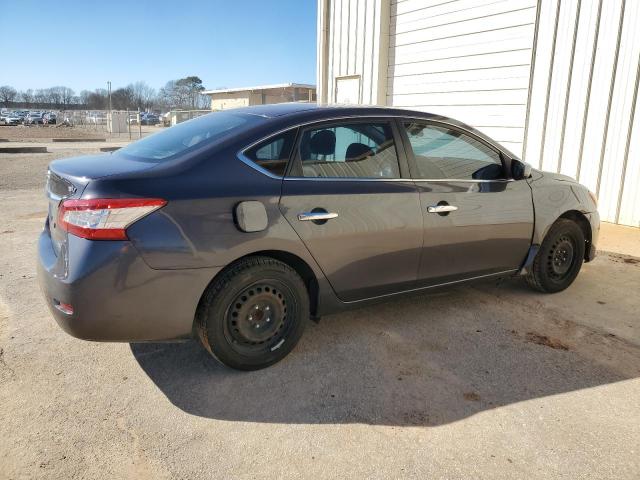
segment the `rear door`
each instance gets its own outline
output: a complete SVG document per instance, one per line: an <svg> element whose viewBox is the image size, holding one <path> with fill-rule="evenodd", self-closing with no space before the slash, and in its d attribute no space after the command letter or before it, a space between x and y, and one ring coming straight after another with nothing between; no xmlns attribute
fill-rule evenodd
<svg viewBox="0 0 640 480"><path fill-rule="evenodd" d="M322 269L339 298L344 301L353 301L385 294L415 286L422 243L422 216L417 189L410 179L403 148L398 149L395 124L386 119L344 120L314 125L301 129L288 175L284 179L280 207L283 214L298 234Z"/></svg>
<svg viewBox="0 0 640 480"><path fill-rule="evenodd" d="M400 126L413 176L419 192L424 225L424 244L418 275L421 285L438 284L514 270L520 267L527 254L531 242L533 227L533 207L531 191L526 181L513 181L508 174L509 160L491 145L470 132L449 125L426 121L406 120Z"/></svg>

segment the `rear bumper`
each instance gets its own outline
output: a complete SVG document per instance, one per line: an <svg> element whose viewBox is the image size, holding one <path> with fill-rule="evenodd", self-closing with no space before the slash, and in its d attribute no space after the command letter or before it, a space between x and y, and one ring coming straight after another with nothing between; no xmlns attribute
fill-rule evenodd
<svg viewBox="0 0 640 480"><path fill-rule="evenodd" d="M63 330L75 337L87 340L123 342L177 340L191 336L194 317L201 295L220 268L185 269L177 270L153 270L145 263L129 241L92 241L69 235L68 248L55 255L49 231L45 229L40 236L38 244L38 276L41 289L54 318ZM73 313L67 314L55 307L59 302L73 306Z"/></svg>

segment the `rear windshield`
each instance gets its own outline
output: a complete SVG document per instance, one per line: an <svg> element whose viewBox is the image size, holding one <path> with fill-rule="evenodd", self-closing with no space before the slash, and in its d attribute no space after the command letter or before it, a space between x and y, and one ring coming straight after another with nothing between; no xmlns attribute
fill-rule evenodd
<svg viewBox="0 0 640 480"><path fill-rule="evenodd" d="M236 114L228 112L215 112L177 125L130 144L117 152L122 153L147 161L156 162L168 159L223 138L262 121L261 117L243 114Z"/></svg>

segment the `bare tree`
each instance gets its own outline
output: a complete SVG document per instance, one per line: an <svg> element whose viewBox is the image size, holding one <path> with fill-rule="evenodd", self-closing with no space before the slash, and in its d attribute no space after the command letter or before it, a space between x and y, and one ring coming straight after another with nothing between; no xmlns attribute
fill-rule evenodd
<svg viewBox="0 0 640 480"><path fill-rule="evenodd" d="M62 101L62 94L61 89L64 87L52 87L48 89L47 88L49 103L51 103L58 107L61 105Z"/></svg>
<svg viewBox="0 0 640 480"><path fill-rule="evenodd" d="M89 92L86 103L90 109L106 109L108 101L108 92L104 89L97 89L93 92Z"/></svg>
<svg viewBox="0 0 640 480"><path fill-rule="evenodd" d="M79 103L83 105L88 105L90 96L93 93L87 90L82 90L79 95Z"/></svg>
<svg viewBox="0 0 640 480"><path fill-rule="evenodd" d="M28 89L20 93L20 97L25 104L29 104L33 103L34 99L33 89Z"/></svg>
<svg viewBox="0 0 640 480"><path fill-rule="evenodd" d="M112 92L111 96L112 102L112 107L117 110L131 109L135 109L135 99L133 89L129 86L124 88L120 88Z"/></svg>
<svg viewBox="0 0 640 480"><path fill-rule="evenodd" d="M62 103L64 106L70 105L74 96L75 92L71 88L62 86L63 87L57 87L61 90L60 91Z"/></svg>
<svg viewBox="0 0 640 480"><path fill-rule="evenodd" d="M37 89L34 94L34 101L39 104L49 103L49 98L47 89Z"/></svg>
<svg viewBox="0 0 640 480"><path fill-rule="evenodd" d="M201 94L199 94L197 98L196 108L199 109L207 109L211 108L211 99L212 98L207 95Z"/></svg>
<svg viewBox="0 0 640 480"><path fill-rule="evenodd" d="M8 107L10 102L14 101L18 94L18 92L13 87L6 85L0 87L0 101L4 103L5 107Z"/></svg>
<svg viewBox="0 0 640 480"><path fill-rule="evenodd" d="M155 100L156 94L155 90L143 81L139 81L126 87L133 92L134 106L143 110L149 109Z"/></svg>

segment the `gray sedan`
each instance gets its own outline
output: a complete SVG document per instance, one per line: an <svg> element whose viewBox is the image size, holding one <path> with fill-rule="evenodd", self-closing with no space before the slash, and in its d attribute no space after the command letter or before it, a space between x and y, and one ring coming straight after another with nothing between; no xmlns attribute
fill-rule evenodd
<svg viewBox="0 0 640 480"><path fill-rule="evenodd" d="M296 345L309 318L318 320L322 315L395 297L478 279L523 276L535 290L551 293L566 289L576 278L583 262L593 260L600 226L595 196L571 178L532 169L505 148L473 128L449 118L414 111L368 107L328 107L297 103L251 107L214 113L181 124L131 144L114 153L53 161L48 170L49 214L39 241L39 276L45 298L59 326L72 335L88 340L129 342L179 340L197 337L211 354L230 367L248 370L266 367L285 357Z"/></svg>
<svg viewBox="0 0 640 480"><path fill-rule="evenodd" d="M18 125L22 123L22 119L18 115L13 112L7 112L0 114L0 125Z"/></svg>

